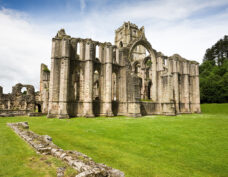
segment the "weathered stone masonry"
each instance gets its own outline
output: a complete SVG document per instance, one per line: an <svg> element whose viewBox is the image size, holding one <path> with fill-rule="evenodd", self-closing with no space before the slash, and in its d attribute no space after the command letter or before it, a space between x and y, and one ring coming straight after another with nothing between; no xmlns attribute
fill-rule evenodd
<svg viewBox="0 0 228 177"><path fill-rule="evenodd" d="M46 81L46 91L42 88L41 92L43 105L43 111L47 112L49 117L67 118L78 116L92 117L101 115L108 116L119 115L136 116L158 114L173 115L181 113L200 113L199 78L199 63L187 60L176 54L170 57L165 56L161 53L154 50L148 40L146 39L143 26L140 30L137 26L129 22L123 24L120 28L115 31L115 45L108 43L103 43L89 39L73 38L65 34L65 30L61 29L52 40L52 48L50 80L41 78L41 85Z"/></svg>
<svg viewBox="0 0 228 177"><path fill-rule="evenodd" d="M52 138L50 136L46 135L39 135L29 130L29 126L27 122L19 122L17 123L8 123L8 126L12 128L15 132L17 134L22 138L29 144L39 153L46 155L51 155L58 158L67 163L73 168L76 170L77 174L75 177L125 177L124 173L116 169L114 169L103 164L98 163L94 162L91 158L79 152L75 151L64 150L60 148L52 142Z"/></svg>
<svg viewBox="0 0 228 177"><path fill-rule="evenodd" d="M7 94L3 94L3 89L0 85L0 116L3 116L4 114L7 116L21 115L25 115L29 113L30 112L34 112L36 108L39 105L41 108L41 103L37 100L36 102L36 98L39 99L39 92L35 92L35 90L33 86L31 85L24 85L20 83L19 83L12 87L12 93ZM22 92L22 88L25 88L26 92Z"/></svg>

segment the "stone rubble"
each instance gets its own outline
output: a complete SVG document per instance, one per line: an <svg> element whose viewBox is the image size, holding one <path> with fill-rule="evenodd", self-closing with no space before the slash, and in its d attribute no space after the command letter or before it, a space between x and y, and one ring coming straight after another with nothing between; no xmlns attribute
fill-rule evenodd
<svg viewBox="0 0 228 177"><path fill-rule="evenodd" d="M19 122L17 123L8 123L7 125L12 128L15 132L17 134L22 138L29 144L39 153L43 154L44 155L51 155L60 159L66 162L78 172L78 174L74 177L124 177L124 173L116 169L114 169L103 164L98 163L94 162L91 158L79 152L75 151L64 150L60 148L52 142L52 138L50 136L46 135L39 135L29 130L29 127L28 122ZM57 172L57 176L63 176L64 174L64 170L62 169L58 169Z"/></svg>

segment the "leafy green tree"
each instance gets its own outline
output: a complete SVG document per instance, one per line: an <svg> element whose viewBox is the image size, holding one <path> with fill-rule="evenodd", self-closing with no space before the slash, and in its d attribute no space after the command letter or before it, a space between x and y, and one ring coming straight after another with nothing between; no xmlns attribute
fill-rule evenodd
<svg viewBox="0 0 228 177"><path fill-rule="evenodd" d="M221 103L228 102L228 36L224 36L224 38L219 40L218 42L209 49L207 49L204 57L203 62L200 66L199 71L200 69L200 86L201 102L204 103Z"/></svg>

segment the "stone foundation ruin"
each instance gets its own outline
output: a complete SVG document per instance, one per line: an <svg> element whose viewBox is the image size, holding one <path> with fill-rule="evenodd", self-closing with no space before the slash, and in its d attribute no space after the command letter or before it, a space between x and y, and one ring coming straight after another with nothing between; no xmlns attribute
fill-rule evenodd
<svg viewBox="0 0 228 177"><path fill-rule="evenodd" d="M78 174L74 177L125 177L124 173L116 169L114 169L103 164L98 163L94 162L91 158L79 152L75 151L64 150L60 148L52 142L52 138L50 136L46 135L39 135L29 130L29 126L27 122L19 122L17 123L8 123L8 126L12 128L16 134L17 134L22 138L30 145L39 153L45 155L51 155L58 158L67 163L74 169L75 169Z"/></svg>

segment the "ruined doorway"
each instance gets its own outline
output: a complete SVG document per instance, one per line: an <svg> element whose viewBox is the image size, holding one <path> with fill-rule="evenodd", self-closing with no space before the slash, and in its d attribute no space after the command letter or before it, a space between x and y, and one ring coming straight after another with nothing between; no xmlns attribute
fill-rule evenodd
<svg viewBox="0 0 228 177"><path fill-rule="evenodd" d="M147 89L147 97L150 101L151 97L151 89L152 83L153 82L149 81Z"/></svg>
<svg viewBox="0 0 228 177"><path fill-rule="evenodd" d="M42 112L41 105L39 104L37 104L36 107L37 112L40 113Z"/></svg>

